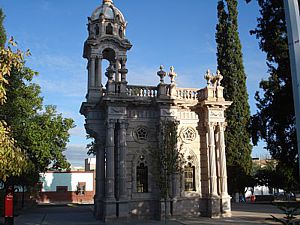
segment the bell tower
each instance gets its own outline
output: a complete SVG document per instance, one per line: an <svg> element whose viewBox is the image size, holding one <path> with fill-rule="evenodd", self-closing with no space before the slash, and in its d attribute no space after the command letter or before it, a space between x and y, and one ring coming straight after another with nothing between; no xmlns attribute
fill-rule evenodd
<svg viewBox="0 0 300 225"><path fill-rule="evenodd" d="M90 17L88 17L88 37L84 45L84 50L83 57L88 60L87 68L88 70L88 85L86 98L88 103L97 103L104 94L111 95L117 94L121 95L126 93L126 85L127 87L126 75L128 71L126 68L127 52L132 46L130 42L125 37L125 33L127 24L122 13L114 5L112 0L103 0L103 4L96 8ZM107 60L109 64L104 73L102 72L103 60ZM107 83L103 85L103 75L107 76Z"/></svg>

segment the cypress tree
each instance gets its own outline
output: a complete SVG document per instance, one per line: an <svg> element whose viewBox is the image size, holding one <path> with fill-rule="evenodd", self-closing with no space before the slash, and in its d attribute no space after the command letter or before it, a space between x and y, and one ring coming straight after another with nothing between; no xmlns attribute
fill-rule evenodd
<svg viewBox="0 0 300 225"><path fill-rule="evenodd" d="M4 27L3 24L5 17L5 16L2 9L0 9L0 48L3 48L5 46L6 40L6 32Z"/></svg>
<svg viewBox="0 0 300 225"><path fill-rule="evenodd" d="M246 85L246 75L244 70L241 47L238 30L238 23L237 18L238 14L237 9L237 0L220 0L217 7L218 11L218 23L216 29L217 55L218 69L224 77L222 81L222 86L224 86L224 98L233 102L226 112L226 116L228 124L226 129L225 140L227 149L226 154L227 159L228 181L229 193L242 192L247 185L249 175L251 171L252 165L251 155L252 147L250 143L250 135L248 129L250 118L250 108L248 102L248 95Z"/></svg>
<svg viewBox="0 0 300 225"><path fill-rule="evenodd" d="M266 142L266 148L270 153L272 157L278 161L276 169L278 174L283 174L281 181L281 188L288 190L293 190L297 189L297 177L299 177L298 170L298 154L295 124L295 116L292 86L292 80L290 67L288 42L284 8L284 4L283 0L257 0L260 10L260 16L257 20L257 26L254 30L250 31L259 41L259 46L262 51L266 53L266 59L268 68L269 76L266 80L261 80L260 85L261 91L256 93L255 98L257 102L257 110L256 114L252 116L251 123L251 127L253 143L256 144L260 138ZM251 0L245 0L248 2Z"/></svg>

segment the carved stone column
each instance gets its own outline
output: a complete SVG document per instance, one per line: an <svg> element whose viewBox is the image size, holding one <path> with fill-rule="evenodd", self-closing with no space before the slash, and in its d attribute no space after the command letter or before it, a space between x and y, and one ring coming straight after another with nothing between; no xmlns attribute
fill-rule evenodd
<svg viewBox="0 0 300 225"><path fill-rule="evenodd" d="M217 175L216 160L216 156L215 135L215 125L217 125L213 122L209 122L208 125L208 130L207 134L208 138L208 146L209 176L209 194L207 212L208 216L213 217L219 217L221 209L220 208L220 198L218 195Z"/></svg>
<svg viewBox="0 0 300 225"><path fill-rule="evenodd" d="M220 170L221 188L221 196L228 196L227 180L227 176L226 159L225 147L224 130L224 123L220 123L219 128L219 132L220 154Z"/></svg>
<svg viewBox="0 0 300 225"><path fill-rule="evenodd" d="M231 215L230 210L231 212L231 198L228 194L227 177L226 157L225 146L224 130L225 130L226 123L219 123L219 136L220 162L219 161L220 167L221 195L221 205L222 213L226 214L223 216L229 216Z"/></svg>
<svg viewBox="0 0 300 225"><path fill-rule="evenodd" d="M217 187L217 175L216 162L215 145L215 141L214 130L215 124L213 123L209 123L208 129L209 153L209 159L210 177L210 195L214 197L217 196L218 196Z"/></svg>
<svg viewBox="0 0 300 225"><path fill-rule="evenodd" d="M97 63L97 68L96 83L96 87L101 88L102 88L102 57L98 57L97 60L98 60Z"/></svg>
<svg viewBox="0 0 300 225"><path fill-rule="evenodd" d="M120 61L121 65L121 68L118 70L121 75L121 79L120 92L121 93L125 94L127 90L126 91L127 87L126 75L128 72L128 70L126 68L126 58L122 58Z"/></svg>
<svg viewBox="0 0 300 225"><path fill-rule="evenodd" d="M114 184L115 178L114 151L114 135L115 121L113 120L108 120L107 124L106 139L106 181L105 196L106 200L113 201L115 200Z"/></svg>
<svg viewBox="0 0 300 225"><path fill-rule="evenodd" d="M89 75L88 73L89 79L89 88L91 88L95 87L95 58L96 57L92 56L89 61Z"/></svg>
<svg viewBox="0 0 300 225"><path fill-rule="evenodd" d="M120 188L119 186L120 194L120 200L126 200L128 196L127 197L126 180L126 155L127 151L126 134L127 123L124 121L120 121L120 129L119 136L120 134L119 141L119 148L120 146L119 152L120 156L119 159L120 167L119 165L120 175Z"/></svg>
<svg viewBox="0 0 300 225"><path fill-rule="evenodd" d="M121 81L120 68L120 62L117 58L115 65L116 69L116 79L115 77L116 82L120 82Z"/></svg>

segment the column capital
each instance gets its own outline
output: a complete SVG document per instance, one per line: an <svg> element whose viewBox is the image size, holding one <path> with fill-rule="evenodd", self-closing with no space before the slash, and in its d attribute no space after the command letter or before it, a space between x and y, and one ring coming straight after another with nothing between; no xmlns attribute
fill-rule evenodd
<svg viewBox="0 0 300 225"><path fill-rule="evenodd" d="M94 60L97 58L97 55L93 54L92 53L89 59Z"/></svg>
<svg viewBox="0 0 300 225"><path fill-rule="evenodd" d="M127 120L119 120L121 130L122 129L127 129L129 124Z"/></svg>
<svg viewBox="0 0 300 225"><path fill-rule="evenodd" d="M218 123L216 122L207 122L205 123L204 124L205 128L206 126L207 131L210 131L211 128L215 129L217 127Z"/></svg>
<svg viewBox="0 0 300 225"><path fill-rule="evenodd" d="M115 128L115 123L118 121L115 119L107 119L105 123L106 123L107 128Z"/></svg>
<svg viewBox="0 0 300 225"><path fill-rule="evenodd" d="M223 130L224 131L225 130L227 126L227 122L218 122L218 130Z"/></svg>

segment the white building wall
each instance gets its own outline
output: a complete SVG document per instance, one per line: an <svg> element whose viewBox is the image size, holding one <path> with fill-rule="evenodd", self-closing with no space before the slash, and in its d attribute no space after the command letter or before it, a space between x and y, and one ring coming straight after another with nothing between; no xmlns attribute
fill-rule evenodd
<svg viewBox="0 0 300 225"><path fill-rule="evenodd" d="M77 173L67 172L61 172L63 173L55 172L48 172L40 174L41 178L40 180L42 183L42 192L55 192L57 186L66 186L68 187L68 191L77 191L77 186L79 182L85 182L86 184L86 191L93 191L94 184L93 182L94 180L93 173L86 173L88 172L81 173L75 172Z"/></svg>

